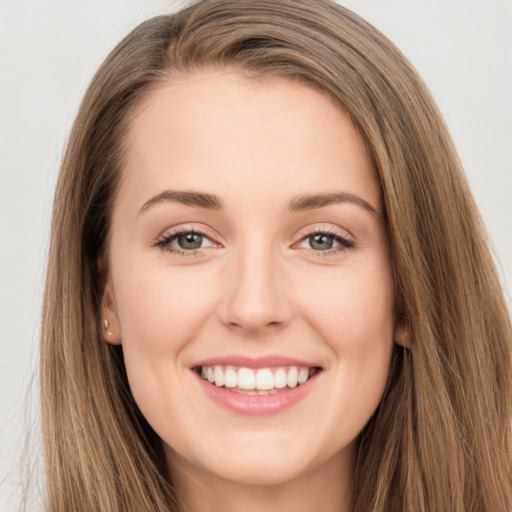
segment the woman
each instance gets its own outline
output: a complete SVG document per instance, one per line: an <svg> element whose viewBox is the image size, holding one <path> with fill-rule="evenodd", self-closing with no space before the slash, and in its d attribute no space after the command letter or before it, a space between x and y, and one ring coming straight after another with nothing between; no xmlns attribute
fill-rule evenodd
<svg viewBox="0 0 512 512"><path fill-rule="evenodd" d="M510 324L481 224L448 133L424 85L398 50L380 33L352 13L329 1L201 1L172 16L157 17L139 26L112 52L93 79L73 128L56 193L42 339L42 397L49 510L230 510L307 509L368 511L493 511L512 508L510 461Z"/></svg>

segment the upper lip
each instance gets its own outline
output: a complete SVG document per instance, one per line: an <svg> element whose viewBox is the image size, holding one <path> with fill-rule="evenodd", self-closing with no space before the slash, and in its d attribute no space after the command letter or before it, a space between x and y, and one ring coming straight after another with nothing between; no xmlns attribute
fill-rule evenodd
<svg viewBox="0 0 512 512"><path fill-rule="evenodd" d="M270 355L259 357L250 357L242 355L229 355L209 358L197 362L192 365L192 369L203 366L213 366L217 365L243 367L251 368L255 369L260 368L264 368L290 366L311 367L319 367L319 365L299 359L275 355Z"/></svg>

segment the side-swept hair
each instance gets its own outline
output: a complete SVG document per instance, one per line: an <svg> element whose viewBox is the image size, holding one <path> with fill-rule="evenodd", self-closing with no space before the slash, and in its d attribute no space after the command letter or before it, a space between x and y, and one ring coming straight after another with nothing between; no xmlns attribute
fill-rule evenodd
<svg viewBox="0 0 512 512"><path fill-rule="evenodd" d="M381 33L353 13L328 0L202 0L173 15L159 16L141 24L112 51L91 82L73 127L61 169L55 199L43 317L41 360L43 427L48 511L155 512L177 510L177 499L167 472L160 441L133 403L124 369L122 349L104 343L101 330L99 261L107 256L112 205L123 166L125 133L133 111L149 91L174 77L205 66L230 67L257 78L287 77L323 91L346 111L367 145L381 187L395 284L396 310L413 334L414 344L409 350L395 346L387 389L379 407L360 436L353 493L354 512L504 512L512 509L511 442L511 325L482 224L447 129L427 89L404 57Z"/></svg>

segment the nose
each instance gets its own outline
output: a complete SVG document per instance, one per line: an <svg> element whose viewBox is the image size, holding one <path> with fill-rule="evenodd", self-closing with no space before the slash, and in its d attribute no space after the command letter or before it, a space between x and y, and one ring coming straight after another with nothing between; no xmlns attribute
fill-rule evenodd
<svg viewBox="0 0 512 512"><path fill-rule="evenodd" d="M223 292L223 299L219 309L219 315L222 322L230 328L248 334L261 334L281 328L289 322L292 311L291 305L284 286L283 273L279 271L280 266L268 248L256 250L253 245L243 254L234 256L230 266Z"/></svg>

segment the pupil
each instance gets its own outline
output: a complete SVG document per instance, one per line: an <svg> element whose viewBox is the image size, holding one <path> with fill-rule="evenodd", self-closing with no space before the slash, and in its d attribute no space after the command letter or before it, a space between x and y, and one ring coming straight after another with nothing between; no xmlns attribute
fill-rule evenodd
<svg viewBox="0 0 512 512"><path fill-rule="evenodd" d="M326 250L332 248L333 244L333 237L329 235L323 234L316 234L311 236L310 237L310 244L313 249L322 250Z"/></svg>
<svg viewBox="0 0 512 512"><path fill-rule="evenodd" d="M201 247L202 241L202 235L195 233L190 233L183 235L178 236L178 245L183 249L196 249Z"/></svg>

